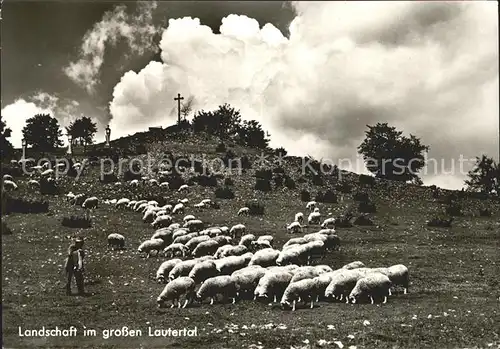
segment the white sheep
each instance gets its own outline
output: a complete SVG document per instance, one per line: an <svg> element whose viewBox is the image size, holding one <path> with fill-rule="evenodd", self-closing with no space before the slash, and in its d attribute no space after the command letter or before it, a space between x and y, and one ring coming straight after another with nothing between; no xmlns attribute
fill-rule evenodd
<svg viewBox="0 0 500 349"><path fill-rule="evenodd" d="M287 241L283 246L283 249L285 249L292 245L298 245L307 243L308 241L301 237L299 238L292 238Z"/></svg>
<svg viewBox="0 0 500 349"><path fill-rule="evenodd" d="M204 199L199 203L202 203L206 206L210 206L212 204L212 200L210 199Z"/></svg>
<svg viewBox="0 0 500 349"><path fill-rule="evenodd" d="M147 202L144 202L136 206L135 207L134 211L139 212L145 213L143 212L148 206Z"/></svg>
<svg viewBox="0 0 500 349"><path fill-rule="evenodd" d="M4 174L3 177L4 182L5 180L14 181L13 177L12 176L8 174Z"/></svg>
<svg viewBox="0 0 500 349"><path fill-rule="evenodd" d="M237 292L236 285L233 279L228 275L223 275L210 278L204 281L201 285L196 295L197 299L200 303L209 296L211 299L210 304L213 305L214 301L218 295L222 295L225 299L232 298L232 303L234 304L236 300L236 296Z"/></svg>
<svg viewBox="0 0 500 349"><path fill-rule="evenodd" d="M187 249L191 251L192 251L202 242L207 241L211 239L210 237L206 235L201 235L203 236L197 236L190 239L186 244Z"/></svg>
<svg viewBox="0 0 500 349"><path fill-rule="evenodd" d="M130 199L126 198L122 198L118 200L115 205L116 208L122 208L126 206L130 201Z"/></svg>
<svg viewBox="0 0 500 349"><path fill-rule="evenodd" d="M332 217L325 219L321 225L321 228L334 228L335 226L336 219Z"/></svg>
<svg viewBox="0 0 500 349"><path fill-rule="evenodd" d="M370 273L364 277L359 279L349 295L348 300L352 301L352 303L355 303L364 297L368 297L373 305L374 303L374 297L383 297L383 301L384 305L387 301L387 298L389 294L389 290L392 284L389 278L385 275L381 273Z"/></svg>
<svg viewBox="0 0 500 349"><path fill-rule="evenodd" d="M251 244L251 242L256 240L256 238L254 234L246 234L241 237L239 244L240 245L247 246L245 247L249 248Z"/></svg>
<svg viewBox="0 0 500 349"><path fill-rule="evenodd" d="M175 214L184 213L184 204L180 203L179 203L175 205L172 211L172 214Z"/></svg>
<svg viewBox="0 0 500 349"><path fill-rule="evenodd" d="M167 228L175 230L181 228L181 227L180 223L174 223L172 224Z"/></svg>
<svg viewBox="0 0 500 349"><path fill-rule="evenodd" d="M190 220L186 222L183 226L185 228L186 228L191 232L200 231L203 229L204 225L204 224L201 220L197 219L193 219L195 220Z"/></svg>
<svg viewBox="0 0 500 349"><path fill-rule="evenodd" d="M168 279L168 277L167 277L170 272L178 263L182 262L182 260L177 258L175 259L171 259L163 262L159 267L156 273L156 281L159 283L165 283Z"/></svg>
<svg viewBox="0 0 500 349"><path fill-rule="evenodd" d="M292 311L296 311L296 303L299 299L305 302L309 300L311 302L310 306L311 310L314 306L314 301L317 297L317 283L315 279L304 279L297 281L293 281L293 277L289 284L285 290L281 299L281 306L284 308L288 307L292 304Z"/></svg>
<svg viewBox="0 0 500 349"><path fill-rule="evenodd" d="M205 208L205 204L201 203L197 203L199 204L194 204L193 207L199 209Z"/></svg>
<svg viewBox="0 0 500 349"><path fill-rule="evenodd" d="M196 264L200 262L200 261L196 259L192 259L190 260L185 260L176 264L172 269L169 274L169 280L173 280L180 277L184 276L188 276L189 274Z"/></svg>
<svg viewBox="0 0 500 349"><path fill-rule="evenodd" d="M207 255L213 255L217 250L220 245L216 240L210 239L211 240L204 241L197 245L195 249L193 250L192 255L195 257L199 257Z"/></svg>
<svg viewBox="0 0 500 349"><path fill-rule="evenodd" d="M187 215L183 218L183 222L188 222L188 221L196 219L197 218L193 215Z"/></svg>
<svg viewBox="0 0 500 349"><path fill-rule="evenodd" d="M188 251L188 248L184 245L180 243L173 243L166 247L163 250L166 257L174 257L180 255L181 257L185 257Z"/></svg>
<svg viewBox="0 0 500 349"><path fill-rule="evenodd" d="M261 267L266 267L276 265L276 260L278 257L281 251L270 248L266 248L255 252L255 253L249 263L249 266L256 265L263 266Z"/></svg>
<svg viewBox="0 0 500 349"><path fill-rule="evenodd" d="M302 227L300 222L296 221L293 222L286 226L287 231L293 233L298 233L302 231Z"/></svg>
<svg viewBox="0 0 500 349"><path fill-rule="evenodd" d="M153 239L155 240L150 239L145 241L139 246L138 251L140 253L146 252L147 253L147 257L148 259L151 255L151 251L156 251L158 256L158 252L162 251L166 244L164 240L162 239Z"/></svg>
<svg viewBox="0 0 500 349"><path fill-rule="evenodd" d="M314 208L313 212L318 213L320 212L318 211L320 211L318 207Z"/></svg>
<svg viewBox="0 0 500 349"><path fill-rule="evenodd" d="M308 224L310 225L314 224L318 224L320 223L321 215L319 212L313 212L309 214L308 219Z"/></svg>
<svg viewBox="0 0 500 349"><path fill-rule="evenodd" d="M28 181L28 185L33 188L38 188L40 187L40 183L36 180L32 180L34 179Z"/></svg>
<svg viewBox="0 0 500 349"><path fill-rule="evenodd" d="M134 207L137 201L135 200L131 200L126 206L127 208L131 208Z"/></svg>
<svg viewBox="0 0 500 349"><path fill-rule="evenodd" d="M262 249L271 248L272 248L272 244L267 240L257 240L251 242L251 246L252 250L257 251Z"/></svg>
<svg viewBox="0 0 500 349"><path fill-rule="evenodd" d="M189 186L186 184L184 184L180 186L178 190L178 192L182 192L187 191L189 190Z"/></svg>
<svg viewBox="0 0 500 349"><path fill-rule="evenodd" d="M235 271L242 268L247 266L253 255L252 253L246 253L240 256L231 256L225 257L215 261L217 269L221 275L230 275Z"/></svg>
<svg viewBox="0 0 500 349"><path fill-rule="evenodd" d="M315 207L316 209L317 202L315 201L311 201L306 204L306 209L312 211Z"/></svg>
<svg viewBox="0 0 500 349"><path fill-rule="evenodd" d="M301 267L297 270L294 273L294 275L290 282L295 282L306 279L312 279L324 273L326 273L320 269L316 268L312 266L313 267L306 267L308 268Z"/></svg>
<svg viewBox="0 0 500 349"><path fill-rule="evenodd" d="M232 238L236 238L238 235L241 236L246 232L246 228L245 225L241 224L237 224L232 227L231 228L229 232Z"/></svg>
<svg viewBox="0 0 500 349"><path fill-rule="evenodd" d="M407 267L401 264L397 264L399 265L395 265L385 268L373 268L372 270L376 272L380 272L385 275L388 276L391 281L393 286L402 286L404 289L404 294L407 294L408 289L409 285L409 272ZM392 295L390 288L389 290L389 295Z"/></svg>
<svg viewBox="0 0 500 349"><path fill-rule="evenodd" d="M218 271L217 271L215 262L212 260L207 260L202 262L197 263L190 272L189 275L197 284L203 282L209 278L214 277L218 275Z"/></svg>
<svg viewBox="0 0 500 349"><path fill-rule="evenodd" d="M266 273L266 269L261 267L257 265L253 265L240 269L236 271L231 274L231 278L236 285L237 295L239 296L244 293L248 293L253 294L257 285L259 281Z"/></svg>
<svg viewBox="0 0 500 349"><path fill-rule="evenodd" d="M109 248L110 247L116 249L123 249L125 246L125 238L123 235L116 233L110 233L107 238Z"/></svg>
<svg viewBox="0 0 500 349"><path fill-rule="evenodd" d="M170 189L169 188L169 182L161 182L159 186L162 188Z"/></svg>
<svg viewBox="0 0 500 349"><path fill-rule="evenodd" d="M258 237L257 241L268 241L272 246L273 240L274 242L274 237L271 235L263 235Z"/></svg>
<svg viewBox="0 0 500 349"><path fill-rule="evenodd" d="M304 214L301 212L299 212L295 214L295 216L294 221L299 223L302 224L304 220Z"/></svg>
<svg viewBox="0 0 500 349"><path fill-rule="evenodd" d="M17 190L18 188L18 186L14 181L10 180L4 180L3 183L3 188L6 190Z"/></svg>
<svg viewBox="0 0 500 349"><path fill-rule="evenodd" d="M187 205L189 203L189 199L185 198L184 199L180 199L179 198L178 203L183 203L181 204Z"/></svg>
<svg viewBox="0 0 500 349"><path fill-rule="evenodd" d="M172 302L171 308L175 307L175 302L178 301L178 307L181 307L180 297L184 295L186 296L184 304L181 308L185 308L187 304L192 302L195 292L195 281L188 277L181 277L174 280L167 284L161 294L158 296L157 301L158 307L161 308L165 302L171 300Z"/></svg>
<svg viewBox="0 0 500 349"><path fill-rule="evenodd" d="M249 215L250 209L247 207L242 207L244 208L240 208L237 214L238 216L245 215Z"/></svg>
<svg viewBox="0 0 500 349"><path fill-rule="evenodd" d="M153 206L158 207L159 205L159 204L156 200L152 200L147 202L149 206Z"/></svg>
<svg viewBox="0 0 500 349"><path fill-rule="evenodd" d="M230 245L231 246L230 248L226 248L221 254L219 258L231 256L240 256L248 252L248 248L246 246L242 245L238 245L234 246Z"/></svg>
<svg viewBox="0 0 500 349"><path fill-rule="evenodd" d="M164 214L165 215L160 215L156 217L156 218L151 224L152 227L156 229L160 228L167 227L172 223L172 217L168 215Z"/></svg>
<svg viewBox="0 0 500 349"><path fill-rule="evenodd" d="M219 244L219 246L227 244L229 244L232 242L232 238L228 236L223 235L219 235L211 238Z"/></svg>
<svg viewBox="0 0 500 349"><path fill-rule="evenodd" d="M156 230L154 234L152 235L151 239L163 239L166 243L170 243L172 240L173 231L171 229L167 228L161 228L157 230Z"/></svg>
<svg viewBox="0 0 500 349"><path fill-rule="evenodd" d="M146 210L142 218L143 222L146 223L151 223L155 220L156 216L155 217L155 212L153 209L149 209L147 210Z"/></svg>
<svg viewBox="0 0 500 349"><path fill-rule="evenodd" d="M361 268L365 267L365 264L360 261L356 261L349 263L343 266L342 269L346 269L348 270Z"/></svg>
<svg viewBox="0 0 500 349"><path fill-rule="evenodd" d="M150 179L149 182L149 184L154 186L158 186L159 184L158 180L154 179Z"/></svg>
<svg viewBox="0 0 500 349"><path fill-rule="evenodd" d="M356 284L359 279L363 278L366 274L371 272L366 269L358 268L360 269L344 270L335 273L335 274L332 278L330 283L325 290L325 297L330 298L342 300L345 296L346 303L348 303L348 297L350 293Z"/></svg>
<svg viewBox="0 0 500 349"><path fill-rule="evenodd" d="M48 169L44 171L41 174L42 177L48 177L54 174L54 170L52 169Z"/></svg>
<svg viewBox="0 0 500 349"><path fill-rule="evenodd" d="M254 299L259 298L266 298L272 300L276 302L278 297L282 297L285 290L289 284L291 279L293 275L290 271L286 270L268 270L260 280L254 292Z"/></svg>
<svg viewBox="0 0 500 349"><path fill-rule="evenodd" d="M139 185L139 181L138 179L134 179L130 181L129 184L131 186L138 187Z"/></svg>
<svg viewBox="0 0 500 349"><path fill-rule="evenodd" d="M85 200L82 205L83 208L90 209L96 208L98 207L98 203L99 201L97 197L94 196L86 199Z"/></svg>

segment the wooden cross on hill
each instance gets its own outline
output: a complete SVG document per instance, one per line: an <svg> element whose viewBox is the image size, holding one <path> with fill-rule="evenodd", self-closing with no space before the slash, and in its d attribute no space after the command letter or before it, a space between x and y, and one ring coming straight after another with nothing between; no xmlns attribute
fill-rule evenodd
<svg viewBox="0 0 500 349"><path fill-rule="evenodd" d="M181 119L180 120L181 110L181 100L185 99L184 98L183 96L182 98L179 92L178 95L174 100L178 102L178 125L180 125Z"/></svg>

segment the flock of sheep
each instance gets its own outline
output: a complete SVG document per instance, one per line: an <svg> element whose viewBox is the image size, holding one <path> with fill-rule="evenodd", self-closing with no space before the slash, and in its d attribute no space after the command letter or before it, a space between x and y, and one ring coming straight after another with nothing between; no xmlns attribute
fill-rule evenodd
<svg viewBox="0 0 500 349"><path fill-rule="evenodd" d="M157 282L167 284L157 299L158 306L163 307L170 301L172 306L185 307L195 301L201 303L209 297L211 305L221 296L223 301L242 299L260 299L275 302L279 300L282 308L295 310L297 301L310 303L311 309L320 300L330 301L335 300L355 303L362 301L380 301L384 303L391 294L391 288L402 286L406 295L409 283L408 269L403 265L375 268L369 268L359 261L350 263L336 270L326 265L311 265L315 259L340 248L340 240L333 228L335 218L327 218L320 224L321 215L315 201L308 202L305 208L311 211L308 217L308 225L320 225L320 230L303 236L290 238L280 250L273 247L274 238L270 235L257 236L247 233L245 225L237 224L231 227L221 226L205 227L204 223L192 214L183 216L182 223L173 223L175 215L184 214L190 200L182 199L175 205L159 206L156 201L121 199L103 201L120 209L127 209L143 214L142 220L156 229L151 238L141 243L137 252L146 254L148 258L154 253L169 258L160 265L156 274ZM124 248L125 236L113 233L108 236L108 245L113 248ZM294 222L286 226L288 232L296 233L301 232L304 215L297 212ZM209 198L193 206L198 209L209 208L213 205ZM238 215L249 214L249 208L245 207L238 210ZM189 190L189 186L185 185L178 189L182 192Z"/></svg>

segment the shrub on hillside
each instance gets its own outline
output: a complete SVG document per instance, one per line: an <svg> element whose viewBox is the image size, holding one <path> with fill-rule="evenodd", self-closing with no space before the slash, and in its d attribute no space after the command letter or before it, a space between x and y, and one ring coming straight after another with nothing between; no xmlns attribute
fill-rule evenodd
<svg viewBox="0 0 500 349"><path fill-rule="evenodd" d="M173 173L169 175L163 176L161 182L168 182L169 184L169 188L172 190L176 190L180 188L183 184L186 184L184 179L177 172L173 172Z"/></svg>
<svg viewBox="0 0 500 349"><path fill-rule="evenodd" d="M482 217L490 217L492 216L492 212L488 209L487 208L485 209L480 209L479 211L479 215Z"/></svg>
<svg viewBox="0 0 500 349"><path fill-rule="evenodd" d="M326 203L336 203L338 202L338 198L336 194L332 191L330 190L328 190L323 193L322 191L318 192L315 199L317 202Z"/></svg>
<svg viewBox="0 0 500 349"><path fill-rule="evenodd" d="M287 155L287 151L283 147L279 147L274 150L274 155L277 156L285 157Z"/></svg>
<svg viewBox="0 0 500 349"><path fill-rule="evenodd" d="M38 200L26 198L14 198L8 195L4 194L4 207L2 207L2 214L19 213L27 214L32 213L45 213L49 211L49 202L44 200Z"/></svg>
<svg viewBox="0 0 500 349"><path fill-rule="evenodd" d="M307 190L302 190L301 193L300 191L301 201L305 202L309 202L311 198L311 194Z"/></svg>
<svg viewBox="0 0 500 349"><path fill-rule="evenodd" d="M353 197L353 199L354 201L367 202L370 200L368 194L365 192L356 192Z"/></svg>
<svg viewBox="0 0 500 349"><path fill-rule="evenodd" d="M284 174L285 172L284 168L280 166L273 168L272 172L276 174Z"/></svg>
<svg viewBox="0 0 500 349"><path fill-rule="evenodd" d="M284 183L285 187L291 190L297 189L296 188L296 184L294 180L290 176L286 175L285 176L285 181Z"/></svg>
<svg viewBox="0 0 500 349"><path fill-rule="evenodd" d="M427 221L427 226L432 227L451 227L452 225L453 217L448 218L448 219L441 217L435 217Z"/></svg>
<svg viewBox="0 0 500 349"><path fill-rule="evenodd" d="M358 207L359 212L364 213L376 213L377 211L375 203L370 201L360 201Z"/></svg>
<svg viewBox="0 0 500 349"><path fill-rule="evenodd" d="M271 170L267 169L258 169L260 170L256 170L255 175L256 178L259 179L268 180L268 181L272 180L273 176L273 174Z"/></svg>
<svg viewBox="0 0 500 349"><path fill-rule="evenodd" d="M2 235L11 235L12 233L12 231L3 220L1 223L1 227Z"/></svg>
<svg viewBox="0 0 500 349"><path fill-rule="evenodd" d="M242 156L240 160L241 160L241 166L243 170L251 169L252 167L251 163L248 157L249 156L243 155L245 156Z"/></svg>
<svg viewBox="0 0 500 349"><path fill-rule="evenodd" d="M218 188L215 190L215 194L216 198L225 199L232 199L236 196L235 195L232 189L228 187L224 187L222 188Z"/></svg>
<svg viewBox="0 0 500 349"><path fill-rule="evenodd" d="M262 191L264 192L268 192L272 190L271 182L268 180L257 178L254 188L256 190Z"/></svg>
<svg viewBox="0 0 500 349"><path fill-rule="evenodd" d="M460 204L456 202L453 202L447 206L445 210L446 214L450 216L461 216L463 215L461 206Z"/></svg>
<svg viewBox="0 0 500 349"><path fill-rule="evenodd" d="M216 150L214 150L218 153L226 152L226 145L224 143L220 143L216 146Z"/></svg>
<svg viewBox="0 0 500 349"><path fill-rule="evenodd" d="M352 221L353 216L352 213L347 213L343 215L342 215L336 219L334 224L335 228L349 228L353 226Z"/></svg>
<svg viewBox="0 0 500 349"><path fill-rule="evenodd" d="M375 185L375 178L371 176L367 175L361 174L358 179L359 183L363 185L367 185L371 186Z"/></svg>
<svg viewBox="0 0 500 349"><path fill-rule="evenodd" d="M192 178L193 180L201 186L206 187L215 187L218 185L217 178L217 177L210 175L209 176L205 175L199 175L197 176Z"/></svg>
<svg viewBox="0 0 500 349"><path fill-rule="evenodd" d="M374 224L372 220L368 215L364 214L359 216L354 220L353 225L364 226L373 226Z"/></svg>
<svg viewBox="0 0 500 349"><path fill-rule="evenodd" d="M285 177L282 175L275 175L273 178L274 183L275 187L282 187L285 181Z"/></svg>
<svg viewBox="0 0 500 349"><path fill-rule="evenodd" d="M101 175L99 179L101 183L106 184L118 182L119 180L115 174L113 173L105 173Z"/></svg>
<svg viewBox="0 0 500 349"><path fill-rule="evenodd" d="M232 178L227 177L227 178L224 179L224 186L234 186L234 182Z"/></svg>
<svg viewBox="0 0 500 349"><path fill-rule="evenodd" d="M1 164L1 173L2 177L6 174L10 175L15 178L16 177L20 177L23 175L23 171L22 167L15 166L8 164ZM29 169L31 165L25 167L27 168L25 169Z"/></svg>
<svg viewBox="0 0 500 349"><path fill-rule="evenodd" d="M43 195L55 195L59 193L59 188L55 180L46 178L42 178L40 181L40 193Z"/></svg>
<svg viewBox="0 0 500 349"><path fill-rule="evenodd" d="M321 175L319 173L317 174L313 174L312 177L312 184L316 186L322 186L324 185L324 181Z"/></svg>
<svg viewBox="0 0 500 349"><path fill-rule="evenodd" d="M340 182L336 184L335 189L338 192L342 193L347 194L352 192L352 187L348 183L344 181L340 181Z"/></svg>
<svg viewBox="0 0 500 349"><path fill-rule="evenodd" d="M249 214L252 215L264 215L265 211L265 205L256 201L250 201L252 202L247 202L246 201L245 206L249 208Z"/></svg>
<svg viewBox="0 0 500 349"><path fill-rule="evenodd" d="M92 221L90 217L86 216L74 215L70 215L72 216L65 216L63 217L61 222L62 226L68 227L71 228L90 228L92 225Z"/></svg>

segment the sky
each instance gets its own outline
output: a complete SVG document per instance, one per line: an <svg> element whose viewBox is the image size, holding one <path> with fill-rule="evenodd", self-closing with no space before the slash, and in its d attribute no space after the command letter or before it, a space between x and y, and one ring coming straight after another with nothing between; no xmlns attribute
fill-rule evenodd
<svg viewBox="0 0 500 349"><path fill-rule="evenodd" d="M422 173L424 183L452 189L460 188L476 157L483 154L498 159L499 145L498 8L497 1L451 2L292 2L214 1L122 2L73 1L59 2L5 0L2 7L2 117L13 132L12 141L16 147L21 144L21 131L26 119L40 112L51 113L65 126L82 115L91 116L98 124L97 141L104 141L104 126L109 124L114 138L146 130L149 126L169 126L176 121L176 104L173 99L178 93L194 99L194 110L211 110L226 102L240 110L243 119L257 119L271 135L271 147L284 146L291 155L310 155L359 173L367 172L356 151L368 126L385 121L407 134L417 135L429 147L428 162Z"/></svg>

